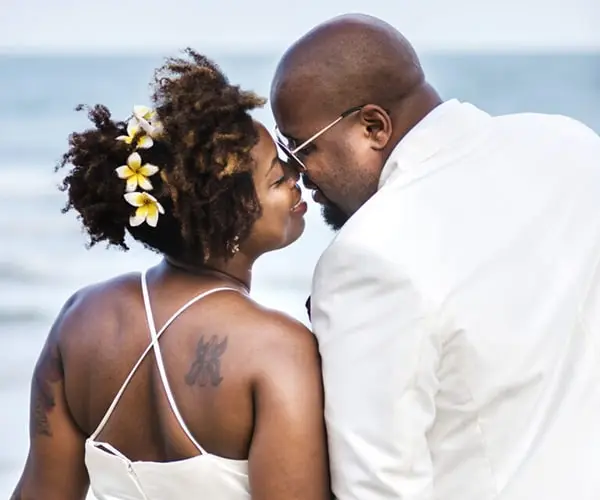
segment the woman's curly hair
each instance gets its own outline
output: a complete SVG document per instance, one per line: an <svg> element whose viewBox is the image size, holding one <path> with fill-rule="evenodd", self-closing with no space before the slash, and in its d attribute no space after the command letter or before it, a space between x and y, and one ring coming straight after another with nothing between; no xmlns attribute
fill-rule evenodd
<svg viewBox="0 0 600 500"><path fill-rule="evenodd" d="M265 99L231 84L215 63L191 49L185 49L186 57L169 59L155 73L152 102L164 129L151 148L139 151L144 162L160 167L160 173L151 177L153 188L151 193L165 209L155 228L144 224L132 228L128 220L135 210L124 198L126 182L117 176L115 169L125 163L135 147L116 140L118 136L127 134L125 121L114 121L108 109L101 104L87 110L95 128L71 134L68 149L57 169L69 164L72 168L64 179L61 189L68 192L68 201L63 211L75 209L90 238L89 246L104 241L127 250L125 241L126 231L149 248L175 258L202 261L210 257L230 257L236 243L247 237L261 210L256 194L251 172L253 162L250 151L258 141L258 133L249 112L265 103ZM77 111L86 108L78 105Z"/></svg>

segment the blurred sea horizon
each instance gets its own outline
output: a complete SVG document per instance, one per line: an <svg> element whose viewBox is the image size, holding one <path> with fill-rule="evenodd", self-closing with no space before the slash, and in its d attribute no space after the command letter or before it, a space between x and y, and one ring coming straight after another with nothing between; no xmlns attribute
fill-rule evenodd
<svg viewBox="0 0 600 500"><path fill-rule="evenodd" d="M134 243L128 253L98 245L90 250L85 249L86 237L81 231L74 214L60 214L67 198L56 188L67 171L54 174L54 166L66 150L68 133L89 126L84 112L75 113L75 105L103 103L110 108L115 118L126 118L134 104L149 104L150 88L154 69L162 64L165 55L178 55L177 50L156 55L0 53L0 235L0 335L4 347L0 356L0 394L5 404L0 431L0 497L8 498L17 480L27 454L29 383L34 364L52 322L65 300L78 288L131 270L141 270L158 262L159 257ZM537 112L568 115L582 121L600 133L600 51L565 51L544 53L446 52L425 53L422 59L428 78L445 99L456 98L470 102L493 114L520 112ZM303 302L309 293L312 269L333 235L321 222L318 208L308 199L307 229L303 237L289 248L264 256L255 267L252 295L261 303L284 311L307 323ZM269 53L234 53L206 53L220 65L232 82L266 96L279 54ZM268 106L254 114L272 131L274 124Z"/></svg>

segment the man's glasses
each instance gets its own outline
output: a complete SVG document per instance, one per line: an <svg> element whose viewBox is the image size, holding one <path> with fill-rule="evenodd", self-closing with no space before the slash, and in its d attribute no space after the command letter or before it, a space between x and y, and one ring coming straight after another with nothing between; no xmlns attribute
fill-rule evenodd
<svg viewBox="0 0 600 500"><path fill-rule="evenodd" d="M276 142L286 156L294 161L301 172L305 172L307 170L305 164L300 158L303 150L315 140L345 118L361 110L366 105L359 105L351 108L345 111L334 120L299 145L295 145L294 141L290 139L286 141L279 133L278 129L276 127Z"/></svg>

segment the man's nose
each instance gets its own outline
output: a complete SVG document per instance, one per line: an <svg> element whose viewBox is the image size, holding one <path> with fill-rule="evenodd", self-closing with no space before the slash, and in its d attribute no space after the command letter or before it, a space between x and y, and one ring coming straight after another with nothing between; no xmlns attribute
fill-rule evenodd
<svg viewBox="0 0 600 500"><path fill-rule="evenodd" d="M310 179L307 174L303 174L302 177L303 183L306 188L309 189L313 190L317 189L317 187Z"/></svg>

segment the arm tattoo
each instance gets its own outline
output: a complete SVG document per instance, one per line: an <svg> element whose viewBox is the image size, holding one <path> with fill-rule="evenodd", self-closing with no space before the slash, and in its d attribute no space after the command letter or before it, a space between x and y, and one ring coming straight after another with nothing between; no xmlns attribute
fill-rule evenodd
<svg viewBox="0 0 600 500"><path fill-rule="evenodd" d="M203 387L209 383L215 387L219 385L223 379L220 372L220 359L227 348L228 337L226 335L221 341L214 335L206 342L203 335L197 344L196 353L194 360L189 371L186 375L185 380L188 385L193 385L196 383Z"/></svg>
<svg viewBox="0 0 600 500"><path fill-rule="evenodd" d="M30 426L33 434L51 437L52 433L48 415L56 405L56 402L53 384L62 380L63 376L62 365L57 347L47 344L44 348L34 372L32 387L32 405Z"/></svg>

